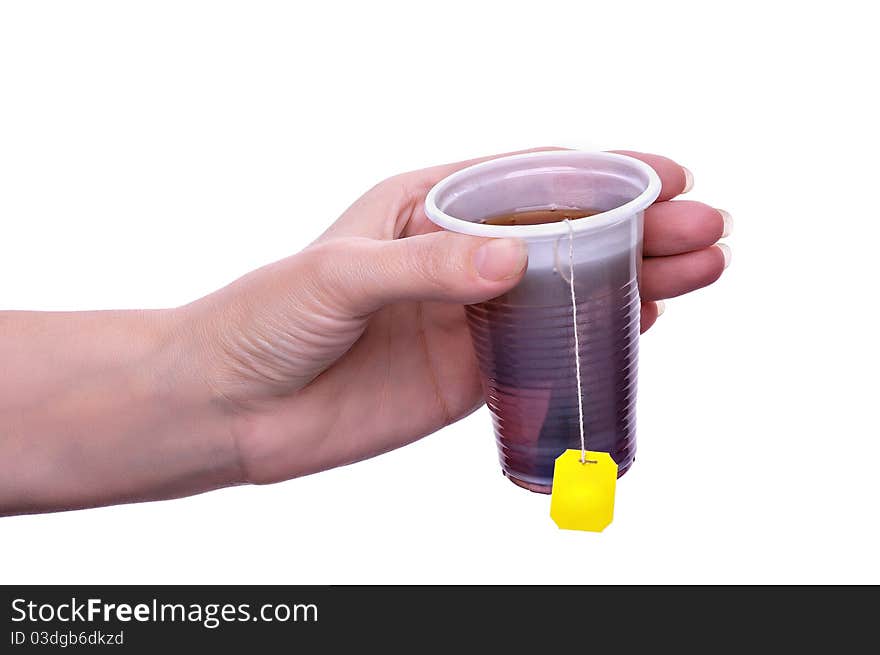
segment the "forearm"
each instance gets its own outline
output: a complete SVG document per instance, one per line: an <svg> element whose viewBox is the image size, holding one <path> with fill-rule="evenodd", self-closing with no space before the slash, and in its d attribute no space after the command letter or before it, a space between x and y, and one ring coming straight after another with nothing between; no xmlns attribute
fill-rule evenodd
<svg viewBox="0 0 880 655"><path fill-rule="evenodd" d="M224 407L200 381L186 347L192 342L180 335L186 331L175 312L149 312L32 313L28 312L0 312L0 515L79 508L114 503L177 497L232 484L240 479L238 453Z"/></svg>

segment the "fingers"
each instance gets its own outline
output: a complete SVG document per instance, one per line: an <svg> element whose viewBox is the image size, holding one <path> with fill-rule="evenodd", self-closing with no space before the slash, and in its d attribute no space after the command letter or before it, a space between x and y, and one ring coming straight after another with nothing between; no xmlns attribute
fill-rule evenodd
<svg viewBox="0 0 880 655"><path fill-rule="evenodd" d="M730 250L725 244L719 244L700 250L674 256L645 258L642 265L642 277L640 285L640 291L643 302L678 296L708 285L717 280L730 262Z"/></svg>
<svg viewBox="0 0 880 655"><path fill-rule="evenodd" d="M640 331L643 333L648 330L665 311L665 304L662 300L655 302L643 302L641 306L641 318Z"/></svg>
<svg viewBox="0 0 880 655"><path fill-rule="evenodd" d="M418 181L419 185L423 188L425 194L436 183L455 172L472 165L508 156L537 152L557 150L563 150L564 148L549 146L544 147L538 147L492 155L440 165L403 174L409 176L413 179Z"/></svg>
<svg viewBox="0 0 880 655"><path fill-rule="evenodd" d="M694 181L692 173L686 168L678 164L669 158L658 155L622 150L618 150L613 152L629 156L648 164L656 171L662 182L662 189L657 201L662 202L689 191L693 186Z"/></svg>
<svg viewBox="0 0 880 655"><path fill-rule="evenodd" d="M412 237L387 241L364 239L335 239L304 251L311 263L307 268L311 283L328 302L332 302L344 315L354 317L368 314L388 304L403 301L441 301L468 304L493 298L507 291L518 283L527 266L527 247L520 239L485 239L441 231Z"/></svg>
<svg viewBox="0 0 880 655"><path fill-rule="evenodd" d="M676 196L690 191L694 183L693 175L687 168L680 165L671 159L660 155L624 150L613 150L612 152L629 156L644 162L653 168L661 179L662 189L658 201L664 201ZM487 156L433 167L406 174L417 177L423 182L427 184L428 188L445 177L465 167L486 161L512 155L543 151L564 150L565 148L547 146Z"/></svg>
<svg viewBox="0 0 880 655"><path fill-rule="evenodd" d="M560 149L552 147L543 147L487 156L399 174L385 179L353 203L344 214L319 237L318 242L347 237L367 237L375 239L395 239L401 237L409 237L439 230L425 215L423 205L426 194L434 184L451 174L470 165L509 155Z"/></svg>
<svg viewBox="0 0 880 655"><path fill-rule="evenodd" d="M352 205L318 240L327 240L343 237L361 236L379 239L390 239L402 236L408 237L438 230L424 215L423 203L425 196L432 186L452 173L474 164L511 155L565 149L549 146L497 154L446 164L400 174L384 180ZM659 201L664 201L689 190L693 183L693 178L689 171L672 160L662 156L631 151L612 151L639 159L653 167L661 178L662 186Z"/></svg>
<svg viewBox="0 0 880 655"><path fill-rule="evenodd" d="M662 189L657 201L664 201L689 191L693 187L694 179L691 172L671 159L660 155L623 150L615 150L610 152L627 155L648 164L656 171L662 182ZM412 181L418 181L418 186L426 193L428 189L447 176L465 167L486 161L512 155L543 151L564 150L565 148L547 146L481 157L433 167L403 174Z"/></svg>
<svg viewBox="0 0 880 655"><path fill-rule="evenodd" d="M644 240L644 255L648 257L676 255L708 247L723 237L728 235L732 226L732 220L729 214L699 202L683 200L656 203L645 211Z"/></svg>

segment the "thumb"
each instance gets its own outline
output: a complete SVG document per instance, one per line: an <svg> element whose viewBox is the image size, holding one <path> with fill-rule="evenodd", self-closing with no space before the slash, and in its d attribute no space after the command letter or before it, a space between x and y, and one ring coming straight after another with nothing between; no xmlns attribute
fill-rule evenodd
<svg viewBox="0 0 880 655"><path fill-rule="evenodd" d="M441 231L389 241L354 238L347 238L328 241L317 247L321 252L317 284L345 310L355 315L371 313L388 304L404 301L441 301L468 304L493 298L509 290L517 284L526 270L528 259L527 246L523 240L483 238Z"/></svg>

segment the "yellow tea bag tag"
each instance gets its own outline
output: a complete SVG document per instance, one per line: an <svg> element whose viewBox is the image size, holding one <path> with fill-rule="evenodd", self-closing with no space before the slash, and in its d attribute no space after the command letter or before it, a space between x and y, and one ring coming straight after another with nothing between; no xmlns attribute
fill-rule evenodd
<svg viewBox="0 0 880 655"><path fill-rule="evenodd" d="M565 529L600 532L612 522L618 467L608 453L602 452L586 451L585 458L583 451L568 449L555 460L552 489L550 515L559 528Z"/></svg>

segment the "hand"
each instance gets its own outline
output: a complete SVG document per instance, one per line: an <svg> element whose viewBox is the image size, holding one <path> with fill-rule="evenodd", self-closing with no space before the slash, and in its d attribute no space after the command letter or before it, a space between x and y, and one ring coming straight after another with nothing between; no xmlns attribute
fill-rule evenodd
<svg viewBox="0 0 880 655"><path fill-rule="evenodd" d="M313 244L296 255L253 272L233 284L181 310L178 317L197 358L190 370L204 371L204 382L228 417L239 460L239 482L269 483L360 460L407 444L471 413L482 403L478 374L462 305L492 298L515 286L527 265L525 245L515 239L491 240L439 231L426 217L422 208L426 192L438 181L471 161L403 174L384 181L360 198ZM689 189L690 173L667 157L624 151L654 167L663 182L659 200L646 211L642 281L642 332L658 319L658 301L708 285L721 275L730 253L714 243L729 231L729 216L699 202L670 200Z"/></svg>

